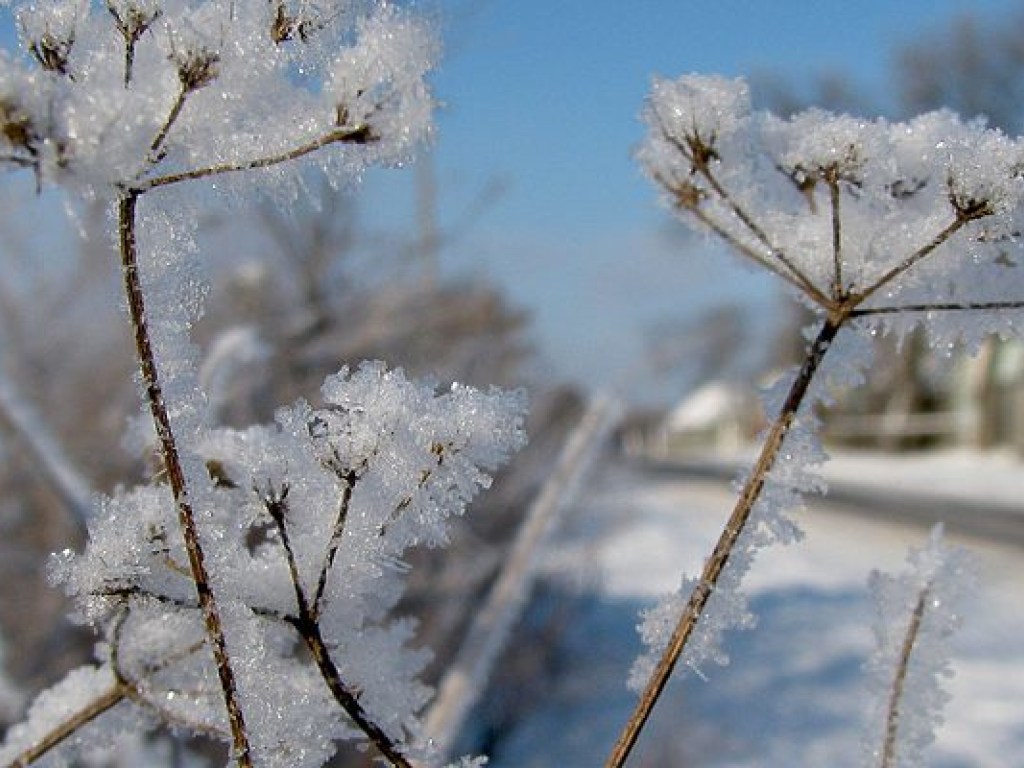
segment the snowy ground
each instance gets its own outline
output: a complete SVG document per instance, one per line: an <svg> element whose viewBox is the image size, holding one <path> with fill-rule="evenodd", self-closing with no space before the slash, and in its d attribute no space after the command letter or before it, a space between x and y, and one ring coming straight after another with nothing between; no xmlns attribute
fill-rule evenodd
<svg viewBox="0 0 1024 768"><path fill-rule="evenodd" d="M647 768L701 766L865 766L864 723L867 701L861 667L872 647L872 606L864 584L871 569L901 570L908 546L924 543L927 529L880 519L824 507L800 516L807 538L798 545L766 551L759 557L748 584L759 628L730 636L731 666L708 668L706 681L690 675L671 684L631 765ZM545 681L520 690L514 716L505 711L498 733L491 733L492 768L601 765L634 699L623 684L638 647L634 629L637 611L677 585L682 571L693 572L705 557L733 500L724 484L618 466L599 470L601 477L580 500L548 558L554 584L526 622L534 629L511 640L516 649L544 656ZM950 537L974 550L980 562L980 592L956 641L956 674L947 687L953 697L937 742L924 763L939 768L1024 766L1024 550L996 542ZM860 455L852 463L840 456L831 467L831 477L875 478L878 498L886 488L953 493L972 486L971 500L1012 507L1015 499L1024 499L1024 472L1009 459L988 463L969 455L945 456L943 466L899 471L891 457ZM517 681L507 678L493 687L483 711L516 697Z"/></svg>

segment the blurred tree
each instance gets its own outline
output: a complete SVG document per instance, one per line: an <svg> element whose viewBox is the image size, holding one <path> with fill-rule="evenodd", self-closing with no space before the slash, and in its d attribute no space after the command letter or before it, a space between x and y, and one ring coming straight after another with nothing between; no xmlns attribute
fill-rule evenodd
<svg viewBox="0 0 1024 768"><path fill-rule="evenodd" d="M944 26L905 45L896 52L894 65L895 81L900 108L907 115L944 107L950 108L965 117L982 116L991 125L1013 134L1019 133L1024 126L1024 7L1004 18L985 15L977 10L958 16Z"/></svg>
<svg viewBox="0 0 1024 768"><path fill-rule="evenodd" d="M695 317L682 320L666 320L654 325L648 336L647 358L649 366L656 375L670 379L677 384L677 390L686 390L713 379L748 377L765 362L759 359L753 366L744 351L749 350L750 318L746 308L736 304L719 304L702 311Z"/></svg>
<svg viewBox="0 0 1024 768"><path fill-rule="evenodd" d="M41 208L54 202L34 195L31 179L7 187L0 211L0 229L4 234L0 257L0 355L0 578L7 598L0 602L0 621L7 644L7 664L12 676L28 690L36 690L79 662L88 649L66 618L68 606L61 593L48 585L45 567L49 553L82 544L85 532L80 506L93 490L108 490L141 467L120 447L126 416L137 401L133 387L131 347L114 292L118 279L116 259L105 238L97 233L105 214L91 207L81 211L77 222L80 239L59 223L28 229L25 222L38 223ZM35 253L47 253L46 259L28 258ZM78 247L63 247L77 238Z"/></svg>

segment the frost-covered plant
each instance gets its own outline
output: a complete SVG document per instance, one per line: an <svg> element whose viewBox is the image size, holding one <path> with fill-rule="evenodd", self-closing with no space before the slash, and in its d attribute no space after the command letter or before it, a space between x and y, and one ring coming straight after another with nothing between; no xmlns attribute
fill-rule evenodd
<svg viewBox="0 0 1024 768"><path fill-rule="evenodd" d="M1024 142L942 110L902 123L868 120L813 109L788 119L752 111L746 83L715 76L685 76L676 80L656 79L643 114L649 130L637 157L674 212L688 225L720 238L749 263L774 275L816 316L803 364L769 392L767 407L771 420L753 469L740 481L736 505L699 577L684 580L680 592L646 614L641 630L649 649L632 674L641 699L608 758L610 767L623 765L679 659L694 668L709 660L725 660L717 644L723 630L753 621L737 588L757 549L772 541L789 541L800 534L786 515L801 504L801 492L823 487L810 470L823 457L815 435L814 404L827 401L832 387L861 382L870 360L872 336L888 333L900 339L920 327L933 347L947 352L959 344L970 353L988 334L1020 335L1024 297L1021 230L1024 223Z"/></svg>
<svg viewBox="0 0 1024 768"><path fill-rule="evenodd" d="M107 202L144 394L161 467L151 484L118 491L98 504L85 552L55 557L53 573L75 599L82 618L102 633L98 665L79 668L35 700L26 722L10 730L0 752L2 764L66 761L71 753L103 746L116 731L135 731L159 724L228 740L237 765L319 766L332 754L336 739L365 738L393 765L413 764L405 749L427 691L416 680L424 655L405 648L412 628L387 616L401 594L407 547L445 543L447 518L458 514L523 438L521 397L456 386L443 393L376 364L328 378L318 406L301 403L279 412L276 426L233 431L214 428L188 332L201 313L205 292L193 238L205 188L243 195L255 184L285 205L301 191L304 174L317 169L333 184L351 183L369 166L399 162L429 133L433 103L425 78L438 52L433 32L418 16L384 0L53 0L13 3L22 51L0 55L0 163L66 189L71 199Z"/></svg>
<svg viewBox="0 0 1024 768"><path fill-rule="evenodd" d="M973 591L975 578L973 563L965 551L945 544L941 524L933 529L926 546L911 551L908 557L909 569L897 577L873 571L870 580L878 614L875 629L877 647L868 665L877 704L868 734L868 765L884 768L908 768L925 765L923 753L933 740L935 728L942 723L941 711L949 696L941 687L941 678L951 676L949 639L962 622L962 611Z"/></svg>

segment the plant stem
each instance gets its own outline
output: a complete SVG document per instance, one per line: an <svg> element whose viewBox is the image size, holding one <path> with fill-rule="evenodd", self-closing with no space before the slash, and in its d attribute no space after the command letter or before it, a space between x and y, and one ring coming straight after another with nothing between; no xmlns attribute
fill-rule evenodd
<svg viewBox="0 0 1024 768"><path fill-rule="evenodd" d="M910 619L902 645L899 660L888 703L884 745L880 768L892 768L896 760L896 748L900 711L900 705L903 696L910 658L916 642L924 616L927 602L931 592L930 585L926 585L920 592Z"/></svg>
<svg viewBox="0 0 1024 768"><path fill-rule="evenodd" d="M892 268L875 281L870 287L853 297L856 305L861 304L885 286L909 270L932 253L973 219L958 214L949 224L930 241L912 254L899 264Z"/></svg>
<svg viewBox="0 0 1024 768"><path fill-rule="evenodd" d="M249 170L263 169L299 159L335 143L366 144L377 140L370 126L363 125L354 127L338 127L307 143L268 157L220 163L187 171L156 177L140 182L133 189L140 193L156 188L209 177Z"/></svg>
<svg viewBox="0 0 1024 768"><path fill-rule="evenodd" d="M230 661L218 606L212 591L193 510L188 496L184 471L162 391L147 323L144 295L139 275L136 234L136 207L140 192L130 191L120 197L118 209L119 242L124 287L133 329L136 351L146 393L146 398L159 442L168 480L175 502L199 604L203 614L207 633L210 640L228 714L236 762L242 768L251 768L252 764L248 734L240 705L235 677Z"/></svg>
<svg viewBox="0 0 1024 768"><path fill-rule="evenodd" d="M708 601L747 523L817 370L848 315L829 315L823 324L808 353L766 438L754 468L744 487L712 553L706 562L698 584L694 589L663 654L605 764L606 768L621 768L625 763L671 675L693 631L702 617Z"/></svg>
<svg viewBox="0 0 1024 768"><path fill-rule="evenodd" d="M828 298L800 268L780 249L775 246L765 231L723 186L712 172L710 167L706 161L695 165L697 172L702 175L722 202L726 205L753 236L767 248L773 258L783 265L807 294L818 303L824 306L829 304Z"/></svg>
<svg viewBox="0 0 1024 768"><path fill-rule="evenodd" d="M285 517L287 507L285 490L275 494L271 488L263 497L264 505L274 522L280 536L295 594L299 616L286 619L300 635L307 646L321 675L336 701L390 763L398 768L414 768L388 734L373 720L360 703L357 696L343 680L323 638L317 617L314 613L300 579L298 567L290 542ZM348 485L344 503L346 508L348 500L352 485Z"/></svg>
<svg viewBox="0 0 1024 768"><path fill-rule="evenodd" d="M189 92L183 84L179 90L177 97L163 124L151 143L147 159L150 164L154 164L159 161L160 156L163 145L170 133L172 127L179 117L187 99Z"/></svg>
<svg viewBox="0 0 1024 768"><path fill-rule="evenodd" d="M833 275L832 293L834 301L841 301L844 295L843 277L842 270L843 265L842 250L841 198L837 168L833 167L825 172L825 179L829 190L832 225Z"/></svg>
<svg viewBox="0 0 1024 768"><path fill-rule="evenodd" d="M324 561L320 571L316 590L310 610L313 620L318 619L323 606L323 600L330 572L343 536L353 492L357 479L356 471L349 470L339 476L344 484L338 510Z"/></svg>
<svg viewBox="0 0 1024 768"><path fill-rule="evenodd" d="M318 623L310 618L307 611L306 616L289 620L306 644L321 675L336 701L357 726L370 740L383 756L395 768L416 768L406 756L401 753L393 740L380 726L375 723L359 701L357 696L343 680L324 640Z"/></svg>
<svg viewBox="0 0 1024 768"><path fill-rule="evenodd" d="M859 317L888 314L897 314L921 312L987 311L1016 310L1024 309L1024 300L1008 300L1004 301L983 302L918 304L914 305L873 307L862 309L855 309L850 313L850 317Z"/></svg>
<svg viewBox="0 0 1024 768"><path fill-rule="evenodd" d="M71 735L87 724L114 707L125 698L125 691L120 684L116 683L54 729L48 732L45 737L14 759L8 768L25 768L39 759Z"/></svg>

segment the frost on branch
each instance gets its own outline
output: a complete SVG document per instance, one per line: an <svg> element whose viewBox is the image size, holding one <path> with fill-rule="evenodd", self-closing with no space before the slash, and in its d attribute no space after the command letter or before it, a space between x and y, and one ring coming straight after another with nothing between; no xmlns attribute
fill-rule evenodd
<svg viewBox="0 0 1024 768"><path fill-rule="evenodd" d="M305 162L257 163L311 146L333 148L315 161L339 184L357 177L368 165L399 162L430 132L433 102L424 78L437 59L438 47L431 26L392 3L331 0L320 2L205 0L60 0L36 2L13 1L22 55L0 58L0 163L32 169L40 179L74 188L89 196L108 192L112 186L144 186L156 180L216 167L262 168L266 179L287 191L297 189ZM236 186L235 180L224 176L219 186Z"/></svg>
<svg viewBox="0 0 1024 768"><path fill-rule="evenodd" d="M200 447L211 485L204 497L205 542L259 765L318 766L333 752L335 740L359 736L326 682L327 667L311 662L303 647L327 652L337 681L358 694L358 704L390 738L400 743L417 728L416 716L430 692L416 680L428 654L408 648L414 626L388 616L402 592L407 567L402 558L410 546L444 544L451 516L462 514L470 500L490 483L490 474L523 444L523 398L516 393L482 392L456 384L442 392L375 363L327 378L319 407L302 402L281 411L275 426L212 431ZM104 501L91 526L89 544L81 555L66 553L55 559L52 572L74 598L84 619L105 633L101 654L108 676L140 715L227 738L223 707L170 492L164 484L123 490ZM77 706L48 705L44 725L26 724L32 734Z"/></svg>
<svg viewBox="0 0 1024 768"><path fill-rule="evenodd" d="M816 469L826 459L815 433L805 425L799 425L791 431L785 454L780 456L764 483L763 490L730 556L728 565L715 584L702 585L699 577L685 576L678 591L666 596L655 606L642 612L638 628L645 650L631 668L629 687L638 692L643 689L668 646L679 619L695 591L706 588L710 594L702 616L679 657L679 663L703 678L708 663L727 665L730 658L722 646L726 631L752 629L756 624L756 617L750 612L747 597L741 589L742 581L754 563L759 550L772 545L786 545L800 540L804 535L792 516L804 510L803 493L825 493L825 483ZM735 484L737 491L747 479L741 476Z"/></svg>
<svg viewBox="0 0 1024 768"><path fill-rule="evenodd" d="M751 110L746 83L717 77L687 76L674 80L655 80L643 117L650 131L637 156L650 178L665 192L665 200L688 224L718 236L743 257L780 277L806 303L822 312L842 310L874 329L901 335L922 324L935 346L945 348L960 340L972 349L987 333L1020 333L1020 301L1024 293L1021 244L1024 155L1023 142L943 110L904 122L857 118L813 109L786 119Z"/></svg>
<svg viewBox="0 0 1024 768"><path fill-rule="evenodd" d="M736 504L698 578L684 581L682 590L646 615L640 630L651 650L634 669L633 684L642 689L636 707L614 746L608 765L621 766L627 758L678 661L694 667L706 658L721 659L717 641L723 629L751 622L737 588L758 546L797 535L784 513L800 503L800 493L820 485L801 468L818 450L811 434L817 425L814 406L828 402L834 386L856 386L867 377L872 335L891 332L899 339L920 325L933 346L947 352L958 344L971 353L988 334L1021 335L1024 306L1024 271L1021 267L1024 207L1024 142L941 110L901 124L810 110L787 119L753 111L744 81L692 75L673 80L655 79L643 116L649 130L637 157L668 203L686 224L717 237L747 262L775 276L815 314L802 365L779 383L768 404L769 423L752 470L738 483Z"/></svg>
<svg viewBox="0 0 1024 768"><path fill-rule="evenodd" d="M908 571L896 576L874 572L870 580L876 603L877 617L875 628L877 647L868 664L876 704L870 723L865 764L887 768L909 768L926 765L925 751L934 739L934 729L942 723L941 710L949 698L942 686L942 679L951 677L949 640L962 621L962 611L976 589L974 565L965 551L946 545L942 538L942 525L933 528L928 544L908 554Z"/></svg>

